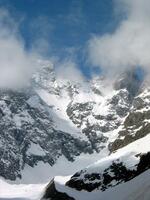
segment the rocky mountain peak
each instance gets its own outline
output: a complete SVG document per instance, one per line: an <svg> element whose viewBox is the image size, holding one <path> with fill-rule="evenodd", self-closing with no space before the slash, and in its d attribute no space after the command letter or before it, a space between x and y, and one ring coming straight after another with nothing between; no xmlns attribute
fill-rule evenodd
<svg viewBox="0 0 150 200"><path fill-rule="evenodd" d="M39 163L48 164L50 168L55 167L56 163L64 157L67 163L74 163L83 153L86 158L97 153L101 157L105 156L114 151L148 134L149 121L149 113L148 109L143 112L144 107L148 106L149 96L145 90L138 94L141 83L133 72L128 72L120 79L115 82L115 88L103 77L95 77L89 81L77 82L65 81L64 83L58 79L55 73L53 65L47 61L43 62L39 61L39 70L33 75L32 82L32 88L26 88L21 91L0 91L0 125L1 129L0 140L0 148L1 162L0 166L1 172L1 176L11 180L15 180L22 177L22 174L27 167L37 167ZM133 84L133 88L129 87Z"/></svg>

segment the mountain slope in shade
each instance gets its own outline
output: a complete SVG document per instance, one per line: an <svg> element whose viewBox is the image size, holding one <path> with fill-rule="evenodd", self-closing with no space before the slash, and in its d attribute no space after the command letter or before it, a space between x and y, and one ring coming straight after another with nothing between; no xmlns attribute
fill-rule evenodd
<svg viewBox="0 0 150 200"><path fill-rule="evenodd" d="M73 161L75 156L80 155L83 151L82 149L84 145L84 152L89 152L90 146L88 142L79 137L74 137L69 133L56 129L51 118L48 106L42 101L38 95L31 90L27 92L21 92L1 91L0 95L1 113L0 119L1 117L0 125L1 129L0 140L0 153L1 157L0 168L0 174L3 178L14 180L18 177L21 177L21 171L25 166L26 164L32 167L36 166L38 162L42 161L44 163L48 163L51 167L60 156L64 155L64 157L70 161Z"/></svg>

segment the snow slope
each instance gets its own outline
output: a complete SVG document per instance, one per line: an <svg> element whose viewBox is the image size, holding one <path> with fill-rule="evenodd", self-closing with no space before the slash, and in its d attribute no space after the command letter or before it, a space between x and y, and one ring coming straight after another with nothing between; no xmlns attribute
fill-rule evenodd
<svg viewBox="0 0 150 200"><path fill-rule="evenodd" d="M46 184L27 184L29 185L22 184L18 185L14 184L10 184L1 179L0 180L0 200L39 200L41 197L42 196L45 185Z"/></svg>
<svg viewBox="0 0 150 200"><path fill-rule="evenodd" d="M112 185L108 187L105 191L103 191L99 188L96 189L91 192L89 192L85 190L84 189L80 191L75 189L65 185L73 178L71 176L65 177L55 177L54 181L57 191L68 194L68 196L72 197L76 200L103 200L108 199L127 200L125 199L132 200L149 200L150 198L150 171L148 168L148 170L144 172L132 179L126 182L122 181L117 183L113 179ZM150 152L150 147L149 143L150 139L150 134L145 137L136 141L125 147L121 149L109 156L87 167L79 172L80 174L79 179L84 181L85 177L84 174L89 175L95 173L101 174L114 162L121 162L130 170L136 170L140 157L139 155L141 155L145 153ZM91 183L91 184L97 180L94 181L86 179L84 183ZM110 175L112 175L111 173L110 171Z"/></svg>
<svg viewBox="0 0 150 200"><path fill-rule="evenodd" d="M22 172L22 179L15 179L17 180L12 183L21 184L28 184L43 183L47 182L53 178L55 176L65 176L69 174L72 174L87 166L97 161L103 157L108 153L104 151L100 153L102 154L94 153L91 155L87 154L83 154L83 153L79 156L78 156L74 162L70 162L63 156L60 158L59 159L54 166L50 166L48 163L38 162L38 163L34 168L28 165L25 165L25 167Z"/></svg>

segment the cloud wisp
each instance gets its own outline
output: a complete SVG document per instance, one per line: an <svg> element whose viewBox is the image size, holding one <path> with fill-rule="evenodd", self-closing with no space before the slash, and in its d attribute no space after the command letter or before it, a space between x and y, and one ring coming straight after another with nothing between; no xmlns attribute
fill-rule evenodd
<svg viewBox="0 0 150 200"><path fill-rule="evenodd" d="M18 28L19 24L11 17L8 11L4 9L0 9L0 61L0 88L19 88L27 84L28 84L33 68L33 55L25 50L24 43L19 34Z"/></svg>
<svg viewBox="0 0 150 200"><path fill-rule="evenodd" d="M60 81L65 82L71 81L73 83L82 83L84 80L83 74L81 72L78 68L76 64L76 63L69 59L66 59L61 62L56 63L57 67L55 68L56 76Z"/></svg>
<svg viewBox="0 0 150 200"><path fill-rule="evenodd" d="M115 2L116 7L121 10L124 14L124 18L114 32L105 34L102 36L95 36L91 38L88 44L88 53L89 59L92 64L93 65L101 67L108 74L114 75L114 74L125 71L125 70L130 68L139 66L143 67L146 71L150 71L150 0L116 0Z"/></svg>

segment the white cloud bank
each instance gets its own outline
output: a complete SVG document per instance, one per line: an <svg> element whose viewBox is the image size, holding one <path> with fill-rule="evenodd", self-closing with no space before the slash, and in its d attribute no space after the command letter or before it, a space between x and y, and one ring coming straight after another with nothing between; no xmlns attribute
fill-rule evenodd
<svg viewBox="0 0 150 200"><path fill-rule="evenodd" d="M71 60L69 60L67 59L62 62L56 64L57 67L55 69L56 75L58 79L64 82L64 81L66 82L70 81L74 83L82 83L84 80L84 78L81 72L78 68L76 64Z"/></svg>
<svg viewBox="0 0 150 200"><path fill-rule="evenodd" d="M106 34L102 36L94 36L89 42L88 47L89 59L92 64L100 67L107 71L107 73L112 74L124 71L126 69L137 66L142 66L145 70L150 71L150 0L118 0L114 2L118 9L122 9L121 10L125 15L124 19L113 33L109 34Z"/></svg>
<svg viewBox="0 0 150 200"><path fill-rule="evenodd" d="M0 10L0 88L15 88L22 87L23 85L28 83L31 73L33 69L33 56L29 53L27 53L24 47L24 44L20 37L18 33L18 25L9 14L7 10L1 9Z"/></svg>

